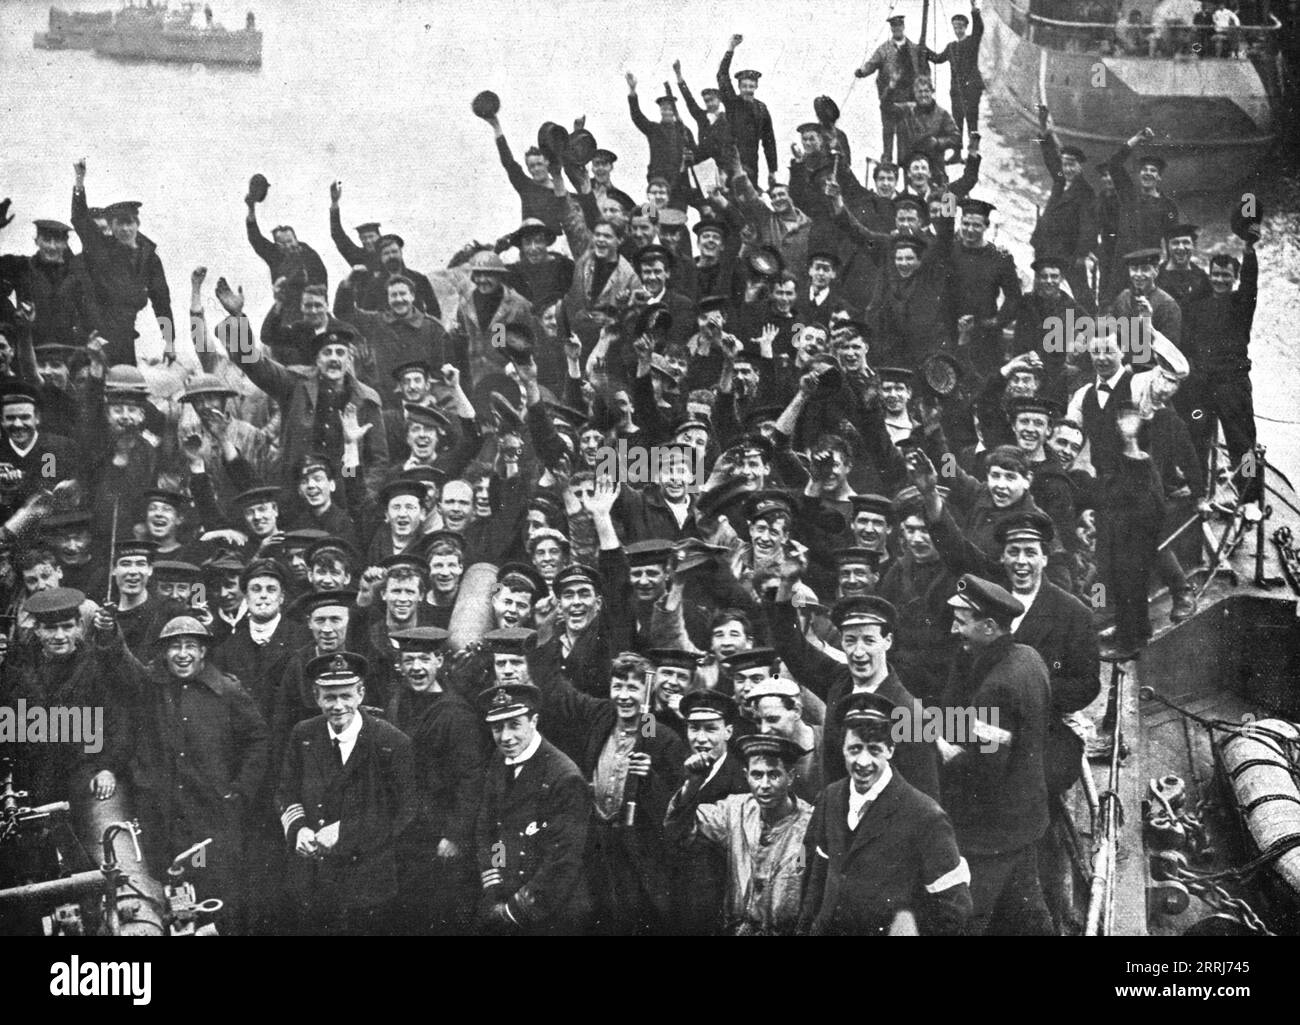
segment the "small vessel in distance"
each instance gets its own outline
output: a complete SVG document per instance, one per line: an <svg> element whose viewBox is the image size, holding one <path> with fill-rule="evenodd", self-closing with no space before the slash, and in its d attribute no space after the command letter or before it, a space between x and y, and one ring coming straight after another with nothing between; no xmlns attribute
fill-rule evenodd
<svg viewBox="0 0 1300 1025"><path fill-rule="evenodd" d="M245 28L231 31L214 22L211 7L204 6L199 19L200 3L185 2L178 11L148 0L144 5L128 4L114 15L110 12L80 13L50 8L50 31L36 35L34 42L37 47L52 49L92 49L99 54L117 58L260 67L262 62L262 36L251 10L247 15Z"/></svg>
<svg viewBox="0 0 1300 1025"><path fill-rule="evenodd" d="M114 16L112 11L89 12L68 11L52 6L49 10L49 26L46 32L36 33L33 40L35 48L48 49L67 49L92 50L99 35L112 29ZM123 10L144 11L148 9L127 8Z"/></svg>

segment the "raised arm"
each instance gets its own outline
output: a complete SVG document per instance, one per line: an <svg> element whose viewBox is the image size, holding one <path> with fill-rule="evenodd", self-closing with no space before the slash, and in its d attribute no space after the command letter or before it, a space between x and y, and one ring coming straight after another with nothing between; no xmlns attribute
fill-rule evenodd
<svg viewBox="0 0 1300 1025"><path fill-rule="evenodd" d="M246 197L246 229L247 237L255 253L269 266L273 266L273 260L277 253L276 245L262 234L256 216L256 203L251 197Z"/></svg>
<svg viewBox="0 0 1300 1025"><path fill-rule="evenodd" d="M351 239L342 226L340 204L342 189L342 181L334 181L330 187L331 202L329 212L331 237L339 253L348 265L368 264L372 258L370 253Z"/></svg>
<svg viewBox="0 0 1300 1025"><path fill-rule="evenodd" d="M629 72L625 76L628 86L628 106L633 124L648 138L651 134L652 124L645 116L640 106L637 91L637 79L633 73Z"/></svg>

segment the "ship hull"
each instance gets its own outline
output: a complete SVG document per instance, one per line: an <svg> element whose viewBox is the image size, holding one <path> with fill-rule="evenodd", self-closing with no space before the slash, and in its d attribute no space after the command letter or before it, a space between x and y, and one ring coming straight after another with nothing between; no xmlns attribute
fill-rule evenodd
<svg viewBox="0 0 1300 1025"><path fill-rule="evenodd" d="M262 36L259 31L245 31L216 34L200 32L126 33L120 32L107 33L94 41L94 49L99 54L120 59L232 65L248 67L260 67L262 62Z"/></svg>
<svg viewBox="0 0 1300 1025"><path fill-rule="evenodd" d="M49 13L49 31L34 34L33 43L36 48L54 50L92 50L97 39L104 33L112 29L113 15L111 11L95 13L81 12L67 12L61 9L51 7Z"/></svg>
<svg viewBox="0 0 1300 1025"><path fill-rule="evenodd" d="M1008 0L990 0L985 6L986 30L980 63L986 78L1007 97L1019 115L1036 127L1038 105L1048 105L1059 140L1081 147L1094 165L1109 158L1125 140L1146 125L1155 131L1155 140L1142 148L1167 160L1164 182L1172 191L1225 191L1248 183L1277 139L1279 83L1276 67L1265 60L1117 57L1054 50L1030 41L1023 14Z"/></svg>

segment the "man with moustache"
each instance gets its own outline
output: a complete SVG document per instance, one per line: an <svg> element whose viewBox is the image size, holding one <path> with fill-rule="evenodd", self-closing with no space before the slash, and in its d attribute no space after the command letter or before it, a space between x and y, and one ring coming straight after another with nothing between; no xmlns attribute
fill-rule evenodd
<svg viewBox="0 0 1300 1025"><path fill-rule="evenodd" d="M245 928L244 844L245 833L262 793L271 755L268 728L253 699L236 678L222 672L209 662L211 635L193 616L179 616L169 621L158 636L159 656L148 665L149 678L140 702L135 750L131 759L131 780L149 864L164 865L197 840L211 837L200 866L193 866L198 893L226 901L220 919L238 930Z"/></svg>
<svg viewBox="0 0 1300 1025"><path fill-rule="evenodd" d="M477 705L491 732L496 749L489 761L475 831L476 854L482 887L478 917L480 932L498 935L573 935L583 933L591 913L591 901L583 868L591 803L590 789L574 762L537 731L542 694L530 681L527 655L537 636L532 630L497 630L483 636L492 653L495 683L478 694Z"/></svg>
<svg viewBox="0 0 1300 1025"><path fill-rule="evenodd" d="M291 854L290 885L298 904L300 932L311 935L357 936L393 934L398 923L392 912L399 893L396 847L417 813L417 799L410 739L396 728L362 708L368 667L365 658L351 652L340 651L313 659L306 668L320 715L295 726L286 751L276 796L285 838Z"/></svg>
<svg viewBox="0 0 1300 1025"><path fill-rule="evenodd" d="M766 734L743 737L738 743L745 768L748 792L729 796L718 802L700 802L701 774L690 775L668 806L665 823L671 837L680 845L706 844L721 848L726 857L726 904L723 929L725 935L746 936L794 935L798 923L805 872L804 837L814 808L794 793L795 765L804 752L797 744L783 736Z"/></svg>
<svg viewBox="0 0 1300 1025"><path fill-rule="evenodd" d="M281 405L282 419L280 442L286 479L292 480L292 474L308 453L320 452L344 466L345 437L342 418L350 406L355 409L362 435L359 440L360 461L367 490L376 491L388 467L387 439L382 420L382 406L377 392L357 379L353 366L354 331L344 325L313 337L315 365L303 374L291 371L258 345L251 359L232 358L255 385ZM237 312L230 318L247 326L242 317L242 304L235 304Z"/></svg>
<svg viewBox="0 0 1300 1025"><path fill-rule="evenodd" d="M476 896L473 855L474 825L481 800L487 752L481 724L466 698L445 686L442 676L448 633L442 628L416 625L389 633L397 648L399 682L386 708L389 722L411 738L417 796L415 820L397 846L400 910L408 922L408 930L418 935L464 933L472 918Z"/></svg>
<svg viewBox="0 0 1300 1025"><path fill-rule="evenodd" d="M896 705L879 693L849 694L836 709L846 775L825 788L807 828L808 868L799 932L805 935L952 935L960 933L972 909L971 872L959 849L952 822L937 802L911 785L892 765L896 748Z"/></svg>

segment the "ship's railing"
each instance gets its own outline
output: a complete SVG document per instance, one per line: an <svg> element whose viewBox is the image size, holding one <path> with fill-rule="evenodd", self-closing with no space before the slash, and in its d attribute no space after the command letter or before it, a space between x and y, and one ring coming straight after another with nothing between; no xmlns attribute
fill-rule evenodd
<svg viewBox="0 0 1300 1025"><path fill-rule="evenodd" d="M1072 1L1060 5L1063 12L1081 12L1091 20L1071 20L1049 17L1030 11L1011 0L1006 0L1011 29L1035 44L1062 52L1111 56L1200 59L1240 59L1276 53L1281 24L1244 25L1219 32L1213 28L1178 22L1152 23L1121 20L1104 21L1101 17L1114 9L1112 4L1100 0L1096 3Z"/></svg>

